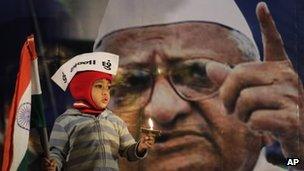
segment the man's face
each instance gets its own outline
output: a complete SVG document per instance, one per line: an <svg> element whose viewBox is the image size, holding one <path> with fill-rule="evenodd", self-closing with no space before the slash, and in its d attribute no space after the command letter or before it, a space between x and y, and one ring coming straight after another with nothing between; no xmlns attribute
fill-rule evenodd
<svg viewBox="0 0 304 171"><path fill-rule="evenodd" d="M103 51L114 53L120 55L120 67L116 82L118 88L113 93L111 107L121 118L127 122L129 130L134 136L138 135L140 126L146 126L147 118L152 118L154 122L154 129L162 130L162 136L157 140L155 145L147 157L143 162L141 170L226 170L220 161L224 161L221 157L223 152L210 131L210 125L204 116L204 110L197 110L196 101L206 101L206 108L212 108L213 112L224 112L223 107L218 101L217 91L221 84L216 80L217 72L212 74L208 69L212 68L220 72L240 63L255 60L255 56L250 51L240 50L245 46L241 44L248 41L243 35L216 24L208 23L191 22L129 29L116 32L111 34L104 39L101 45Z"/></svg>
<svg viewBox="0 0 304 171"><path fill-rule="evenodd" d="M98 107L103 109L106 108L109 102L110 98L110 82L106 79L97 79L93 84L91 91L91 95L94 102Z"/></svg>

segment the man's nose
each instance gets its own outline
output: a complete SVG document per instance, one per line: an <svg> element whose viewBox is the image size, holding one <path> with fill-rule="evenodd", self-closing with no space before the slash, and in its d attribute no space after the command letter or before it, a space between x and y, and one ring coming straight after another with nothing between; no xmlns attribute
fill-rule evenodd
<svg viewBox="0 0 304 171"><path fill-rule="evenodd" d="M156 80L154 90L149 103L147 105L144 110L146 117L152 117L157 123L161 124L166 125L173 122L178 116L183 115L190 113L191 108L189 104L178 96L169 83L164 77L160 77Z"/></svg>

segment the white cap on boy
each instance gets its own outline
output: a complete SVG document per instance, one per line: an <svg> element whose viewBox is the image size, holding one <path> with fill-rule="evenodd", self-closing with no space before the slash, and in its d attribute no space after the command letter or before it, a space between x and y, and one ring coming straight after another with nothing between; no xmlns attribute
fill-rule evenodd
<svg viewBox="0 0 304 171"><path fill-rule="evenodd" d="M119 58L119 56L111 53L101 52L94 52L92 53L87 53L78 55L72 58L61 66L52 77L51 79L60 87L65 91L67 89L68 85L76 73L82 71L97 71L107 73L115 76L118 68Z"/></svg>

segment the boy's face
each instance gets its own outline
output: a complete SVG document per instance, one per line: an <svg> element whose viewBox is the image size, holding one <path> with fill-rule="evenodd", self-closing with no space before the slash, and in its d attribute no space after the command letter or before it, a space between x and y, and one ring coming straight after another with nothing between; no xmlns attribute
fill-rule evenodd
<svg viewBox="0 0 304 171"><path fill-rule="evenodd" d="M106 108L109 102L110 98L110 81L109 81L106 79L97 79L93 84L91 94L92 98L94 102L98 107L103 109Z"/></svg>

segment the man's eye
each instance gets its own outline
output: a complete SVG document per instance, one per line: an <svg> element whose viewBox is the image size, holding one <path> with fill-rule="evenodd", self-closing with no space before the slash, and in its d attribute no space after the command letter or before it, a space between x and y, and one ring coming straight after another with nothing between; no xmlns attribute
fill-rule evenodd
<svg viewBox="0 0 304 171"><path fill-rule="evenodd" d="M190 77L194 77L193 78L198 80L199 81L204 82L209 81L209 77L208 79L206 71L206 65L204 64L198 63L194 63L188 68L187 69L188 73Z"/></svg>
<svg viewBox="0 0 304 171"><path fill-rule="evenodd" d="M187 64L179 65L172 71L172 81L176 84L182 85L186 85L195 89L196 88L207 88L213 85L212 84L212 83L208 77L206 71L206 63L195 62Z"/></svg>
<svg viewBox="0 0 304 171"><path fill-rule="evenodd" d="M130 89L139 90L143 90L147 88L152 85L152 80L151 76L148 72L137 70L130 72L127 74L125 76L123 84L123 87Z"/></svg>
<svg viewBox="0 0 304 171"><path fill-rule="evenodd" d="M112 94L114 95L115 94L121 96L123 96L129 93L133 93L142 92L152 86L152 76L149 71L145 70L133 69L126 69L122 72L117 74L117 75L114 81L113 82Z"/></svg>

